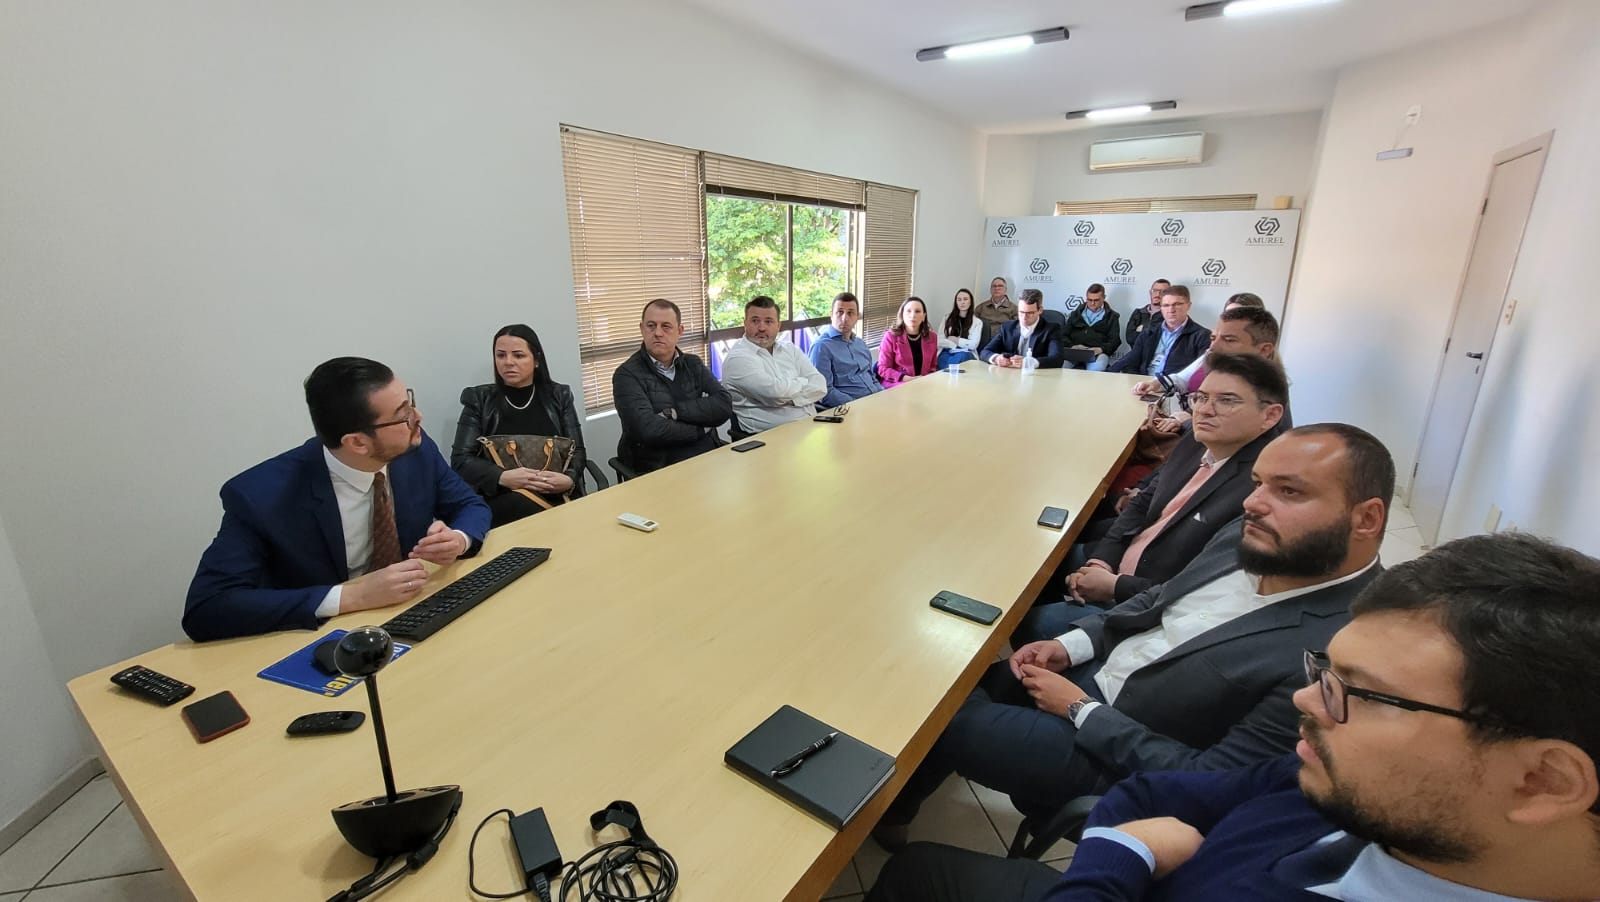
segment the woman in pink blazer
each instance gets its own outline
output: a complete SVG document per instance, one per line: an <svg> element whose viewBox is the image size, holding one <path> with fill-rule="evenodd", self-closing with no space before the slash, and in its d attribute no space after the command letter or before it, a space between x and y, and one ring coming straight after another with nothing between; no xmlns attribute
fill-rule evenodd
<svg viewBox="0 0 1600 902"><path fill-rule="evenodd" d="M881 342L877 370L881 382L888 387L933 371L938 351L938 337L929 326L925 304L920 298L910 297L901 304L891 329L885 332Z"/></svg>

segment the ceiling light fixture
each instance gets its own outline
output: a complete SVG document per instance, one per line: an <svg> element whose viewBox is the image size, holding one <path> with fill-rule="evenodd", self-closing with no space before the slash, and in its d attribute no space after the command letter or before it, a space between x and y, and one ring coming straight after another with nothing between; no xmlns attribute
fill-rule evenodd
<svg viewBox="0 0 1600 902"><path fill-rule="evenodd" d="M1176 100L1093 109L1075 110L1065 114L1065 119L1087 119L1097 121L1107 121L1130 118L1146 115L1154 111L1175 109L1177 105Z"/></svg>
<svg viewBox="0 0 1600 902"><path fill-rule="evenodd" d="M917 61L931 61L945 59L966 59L1020 52L1036 44L1064 41L1068 39L1069 33L1065 27L1057 27L1023 34L923 49L916 52Z"/></svg>
<svg viewBox="0 0 1600 902"><path fill-rule="evenodd" d="M1188 7L1185 11L1186 22L1222 16L1233 17L1290 10L1298 8L1334 2L1337 0L1221 0L1221 2L1204 3Z"/></svg>

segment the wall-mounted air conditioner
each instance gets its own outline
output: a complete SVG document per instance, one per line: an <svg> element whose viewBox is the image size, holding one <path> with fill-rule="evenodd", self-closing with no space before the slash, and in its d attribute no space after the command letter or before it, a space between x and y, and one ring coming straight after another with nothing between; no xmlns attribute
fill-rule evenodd
<svg viewBox="0 0 1600 902"><path fill-rule="evenodd" d="M1112 171L1161 166L1192 165L1202 163L1205 132L1185 133L1131 138L1096 142L1090 145L1089 171Z"/></svg>

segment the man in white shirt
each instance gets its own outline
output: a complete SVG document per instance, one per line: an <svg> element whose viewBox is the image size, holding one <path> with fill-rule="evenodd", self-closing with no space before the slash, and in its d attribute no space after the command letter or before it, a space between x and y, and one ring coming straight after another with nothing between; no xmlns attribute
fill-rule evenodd
<svg viewBox="0 0 1600 902"><path fill-rule="evenodd" d="M823 376L794 344L777 340L782 323L776 302L769 297L759 296L747 303L745 310L744 336L729 350L722 364L721 382L732 398L734 415L741 432L757 433L785 423L813 416L816 412L815 404L827 394L828 388Z"/></svg>
<svg viewBox="0 0 1600 902"><path fill-rule="evenodd" d="M1041 815L1130 773L1154 770L1203 770L1247 764L1288 752L1298 739L1292 694L1304 684L1303 648L1321 648L1348 619L1349 602L1381 571L1377 559L1394 482L1394 462L1382 444L1361 429L1341 424L1321 424L1288 432L1264 448L1252 469L1257 488L1244 503L1242 520L1224 529L1180 574L1103 614L1084 619L1058 638L1029 643L991 670L958 712L873 832L882 845L896 846L920 804L952 771L1008 794L1025 814Z"/></svg>
<svg viewBox="0 0 1600 902"><path fill-rule="evenodd" d="M441 565L475 554L490 525L489 506L448 466L435 443L422 431L422 417L411 391L383 363L346 356L320 364L305 381L305 396L317 438L233 477L222 487L223 519L217 535L202 556L186 600L183 627L197 642L293 628L314 629L331 616L399 604L417 597L428 577L422 561Z"/></svg>

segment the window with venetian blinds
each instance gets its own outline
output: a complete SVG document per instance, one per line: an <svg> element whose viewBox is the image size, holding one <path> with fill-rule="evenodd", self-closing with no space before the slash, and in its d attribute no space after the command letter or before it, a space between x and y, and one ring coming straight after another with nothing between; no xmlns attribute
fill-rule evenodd
<svg viewBox="0 0 1600 902"><path fill-rule="evenodd" d="M589 414L612 409L611 374L639 345L638 321L644 303L661 296L682 308L685 332L679 344L682 350L705 358L709 319L706 248L705 195L709 193L865 210L862 271L863 338L870 343L879 339L912 286L916 191L563 126L561 133L585 409Z"/></svg>

